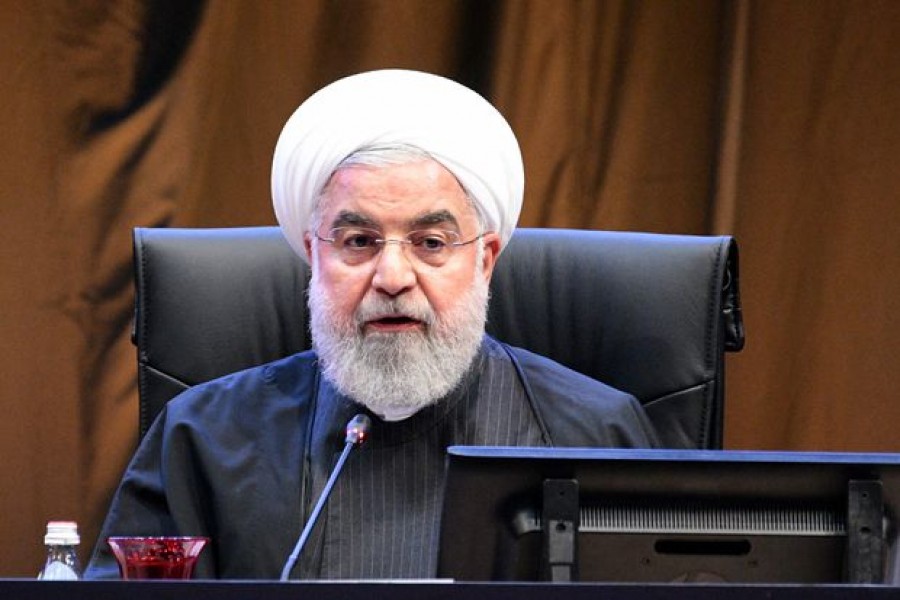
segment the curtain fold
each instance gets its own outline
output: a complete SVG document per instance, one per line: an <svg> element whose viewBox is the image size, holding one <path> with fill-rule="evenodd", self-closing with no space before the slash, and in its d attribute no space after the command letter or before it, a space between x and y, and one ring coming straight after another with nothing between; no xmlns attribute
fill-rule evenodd
<svg viewBox="0 0 900 600"><path fill-rule="evenodd" d="M8 516L0 531L20 544L0 549L0 576L33 576L41 562L43 525L50 518L75 518L82 524L85 557L137 437L135 352L129 340L132 305L130 236L133 226L227 226L273 224L267 183L271 153L282 123L303 99L329 81L361 70L390 67L423 69L457 79L483 93L508 117L522 144L526 167L526 199L521 225L736 235L741 245L742 283L749 344L743 353L730 356L725 446L735 448L897 451L895 391L900 382L895 356L900 355L900 242L900 171L893 166L900 151L900 3L883 0L699 0L685 3L644 0L328 0L282 1L80 0L59 2L0 4L0 61L6 85L0 103L2 249L0 295L0 392L8 416L0 424L4 482L0 507Z"/></svg>

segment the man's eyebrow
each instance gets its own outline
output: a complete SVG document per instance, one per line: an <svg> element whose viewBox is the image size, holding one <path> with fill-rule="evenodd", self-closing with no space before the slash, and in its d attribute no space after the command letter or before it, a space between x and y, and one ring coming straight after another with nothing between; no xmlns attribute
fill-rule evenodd
<svg viewBox="0 0 900 600"><path fill-rule="evenodd" d="M377 224L373 220L366 216L352 211L342 210L331 223L332 228L349 226L358 227L377 228Z"/></svg>
<svg viewBox="0 0 900 600"><path fill-rule="evenodd" d="M439 211L430 212L415 218L412 222L412 226L415 228L449 224L457 229L459 228L459 224L455 216L449 210L437 210Z"/></svg>
<svg viewBox="0 0 900 600"><path fill-rule="evenodd" d="M442 209L437 211L426 213L411 220L410 225L412 229L431 227L438 225L450 225L458 229L459 227L458 220L451 211ZM357 212L343 210L335 217L330 226L331 228L342 227L362 227L375 229L379 229L379 224L367 216Z"/></svg>

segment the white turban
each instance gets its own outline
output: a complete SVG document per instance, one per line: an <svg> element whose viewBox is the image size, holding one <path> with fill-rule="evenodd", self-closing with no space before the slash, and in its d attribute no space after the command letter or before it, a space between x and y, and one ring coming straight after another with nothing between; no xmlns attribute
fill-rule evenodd
<svg viewBox="0 0 900 600"><path fill-rule="evenodd" d="M524 172L521 154L515 135L502 115L482 97L465 86L436 75L406 70L380 70L347 77L324 87L301 104L284 126L274 152L271 184L275 214L287 240L298 254L305 259L304 242L316 201L335 169L346 157L363 147L407 144L423 150L451 172L477 204L486 221L487 228L500 234L502 248L511 237L520 213L524 189Z"/></svg>

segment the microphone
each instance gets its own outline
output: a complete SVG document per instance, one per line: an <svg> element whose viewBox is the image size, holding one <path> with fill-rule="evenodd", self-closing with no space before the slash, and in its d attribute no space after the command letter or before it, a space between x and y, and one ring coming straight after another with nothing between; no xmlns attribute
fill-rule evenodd
<svg viewBox="0 0 900 600"><path fill-rule="evenodd" d="M366 415L357 413L347 424L345 430L345 446L315 506L282 570L280 581L288 581L290 573L293 569L319 517L350 453L354 447L362 445L366 439L371 426L371 419Z"/></svg>

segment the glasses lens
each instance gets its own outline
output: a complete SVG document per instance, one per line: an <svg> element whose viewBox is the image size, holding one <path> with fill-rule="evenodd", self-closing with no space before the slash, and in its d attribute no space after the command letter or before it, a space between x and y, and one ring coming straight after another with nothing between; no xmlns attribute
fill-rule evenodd
<svg viewBox="0 0 900 600"><path fill-rule="evenodd" d="M428 264L442 264L448 260L459 241L459 237L455 232L446 230L422 230L411 232L406 236L411 245L413 252L418 259Z"/></svg>
<svg viewBox="0 0 900 600"><path fill-rule="evenodd" d="M356 263L366 260L377 254L380 248L381 241L379 232L369 229L344 227L330 230L328 238L332 245L346 262Z"/></svg>
<svg viewBox="0 0 900 600"><path fill-rule="evenodd" d="M411 231L404 239L383 239L379 231L370 229L351 227L342 227L329 230L328 238L319 238L332 244L346 263L357 264L373 258L385 244L394 243L410 247L412 255L421 262L434 266L439 266L446 262L460 243L459 235L453 231L437 229Z"/></svg>

